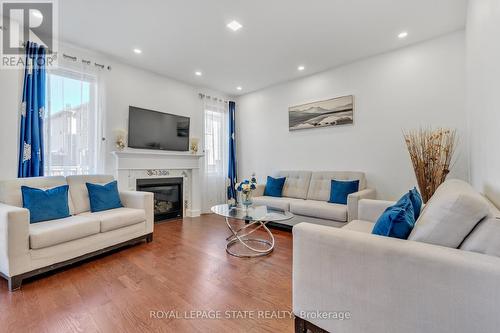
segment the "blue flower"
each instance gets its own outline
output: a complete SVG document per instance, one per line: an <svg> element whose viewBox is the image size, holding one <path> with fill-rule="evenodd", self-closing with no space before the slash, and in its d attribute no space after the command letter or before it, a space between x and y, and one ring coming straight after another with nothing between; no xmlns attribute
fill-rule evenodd
<svg viewBox="0 0 500 333"><path fill-rule="evenodd" d="M257 182L255 177L252 177L251 181L252 183L256 183Z"/></svg>
<svg viewBox="0 0 500 333"><path fill-rule="evenodd" d="M253 182L251 185L251 189L254 190L256 189L256 186Z"/></svg>
<svg viewBox="0 0 500 333"><path fill-rule="evenodd" d="M245 184L249 184L250 183L249 180L244 180L243 183Z"/></svg>

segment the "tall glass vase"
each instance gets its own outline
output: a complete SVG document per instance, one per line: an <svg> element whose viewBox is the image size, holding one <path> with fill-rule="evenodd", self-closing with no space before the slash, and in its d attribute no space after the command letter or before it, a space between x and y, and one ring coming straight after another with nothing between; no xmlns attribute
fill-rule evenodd
<svg viewBox="0 0 500 333"><path fill-rule="evenodd" d="M252 191L249 191L245 192L241 192L241 202L244 207L247 208L253 203L252 198Z"/></svg>

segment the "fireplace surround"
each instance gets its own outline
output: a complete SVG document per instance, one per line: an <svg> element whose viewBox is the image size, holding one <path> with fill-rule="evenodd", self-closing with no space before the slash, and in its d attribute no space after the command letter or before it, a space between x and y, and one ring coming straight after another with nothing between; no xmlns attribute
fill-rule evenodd
<svg viewBox="0 0 500 333"><path fill-rule="evenodd" d="M121 151L116 151L112 153L115 159L115 176L118 181L118 186L120 190L129 190L133 191L137 190L137 179L151 179L177 177L183 178L183 197L182 204L184 217L195 217L200 216L201 208L201 189L200 160L204 154L193 154L189 152L177 152L153 151L127 148Z"/></svg>

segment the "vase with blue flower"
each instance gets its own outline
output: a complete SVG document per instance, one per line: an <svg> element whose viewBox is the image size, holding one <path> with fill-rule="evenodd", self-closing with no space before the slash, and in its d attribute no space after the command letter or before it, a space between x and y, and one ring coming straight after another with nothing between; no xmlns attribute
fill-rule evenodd
<svg viewBox="0 0 500 333"><path fill-rule="evenodd" d="M253 191L256 189L257 182L255 177L253 174L250 180L246 179L236 185L236 189L240 194L240 199L241 197L240 203L247 208L253 203L252 198Z"/></svg>

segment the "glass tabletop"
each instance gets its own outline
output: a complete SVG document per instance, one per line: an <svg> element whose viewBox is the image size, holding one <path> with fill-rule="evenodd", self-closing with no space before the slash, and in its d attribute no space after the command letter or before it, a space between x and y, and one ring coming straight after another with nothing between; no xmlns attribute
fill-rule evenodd
<svg viewBox="0 0 500 333"><path fill-rule="evenodd" d="M269 222L282 221L290 219L293 217L293 214L287 211L270 208L266 206L256 206L252 205L247 208L243 206L239 206L226 204L222 204L211 207L213 213L226 217L231 218L249 221L264 221Z"/></svg>

